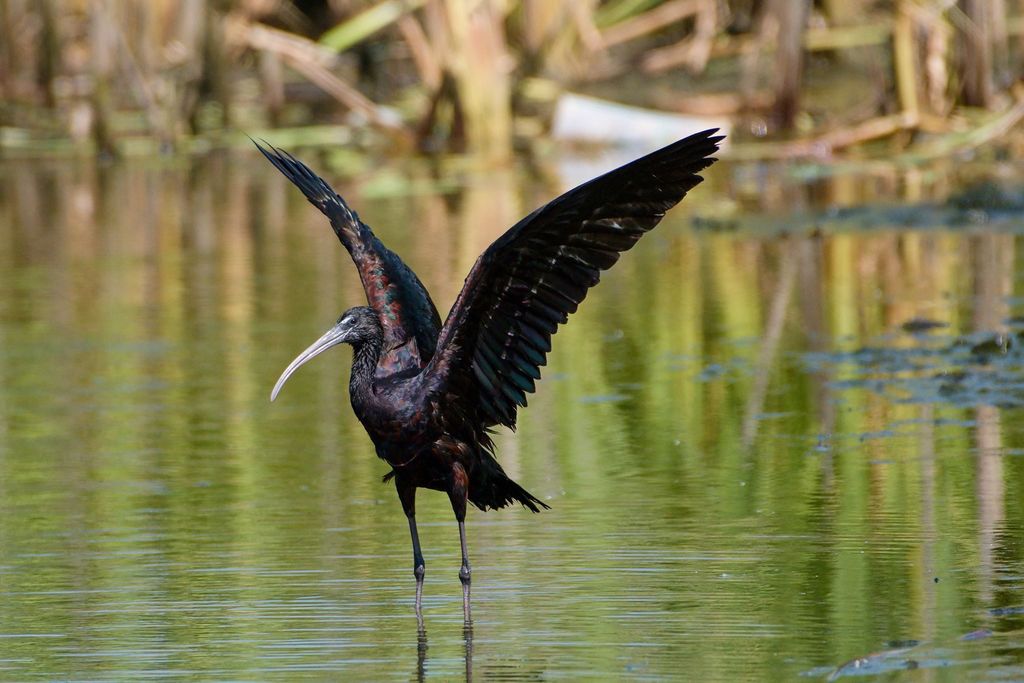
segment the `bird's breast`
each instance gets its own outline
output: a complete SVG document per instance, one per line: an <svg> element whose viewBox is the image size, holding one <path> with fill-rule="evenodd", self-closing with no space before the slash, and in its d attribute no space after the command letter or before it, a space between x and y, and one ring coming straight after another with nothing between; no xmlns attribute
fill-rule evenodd
<svg viewBox="0 0 1024 683"><path fill-rule="evenodd" d="M353 396L353 409L374 443L380 456L392 462L393 457L385 457L384 453L396 453L399 461L409 453L429 446L437 437L436 422L433 417L434 406L417 392L386 387L370 395Z"/></svg>

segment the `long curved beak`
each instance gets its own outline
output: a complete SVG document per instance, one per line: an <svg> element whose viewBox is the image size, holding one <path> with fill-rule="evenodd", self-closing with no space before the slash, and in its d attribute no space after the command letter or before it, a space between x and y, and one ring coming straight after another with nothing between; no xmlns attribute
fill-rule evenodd
<svg viewBox="0 0 1024 683"><path fill-rule="evenodd" d="M335 325L293 360L282 373L271 393L270 400L274 401L285 383L298 368L313 358L332 347L344 342L346 338L345 330Z"/></svg>

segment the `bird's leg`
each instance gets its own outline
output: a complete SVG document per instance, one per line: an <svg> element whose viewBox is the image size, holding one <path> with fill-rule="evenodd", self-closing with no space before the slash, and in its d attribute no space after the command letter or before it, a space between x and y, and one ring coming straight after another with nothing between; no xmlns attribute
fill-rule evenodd
<svg viewBox="0 0 1024 683"><path fill-rule="evenodd" d="M452 482L449 491L449 496L459 528L462 557L462 564L458 575L463 586L464 604L464 614L466 619L470 619L470 596L471 568L468 556L468 550L465 526L465 520L468 495L468 476L460 463L454 463L453 468Z"/></svg>
<svg viewBox="0 0 1024 683"><path fill-rule="evenodd" d="M414 562L414 574L416 581L415 608L417 615L421 615L423 586L425 574L425 563L421 552L416 524L414 515L409 515L408 519L413 546Z"/></svg>
<svg viewBox="0 0 1024 683"><path fill-rule="evenodd" d="M425 575L425 562L421 551L415 517L415 486L405 481L403 477L396 475L396 486L400 500L408 520L413 549L414 563L414 574L416 581L415 610L419 618L421 614L423 584Z"/></svg>
<svg viewBox="0 0 1024 683"><path fill-rule="evenodd" d="M460 570L459 575L463 588L463 596L464 618L467 623L471 623L470 593L471 575L471 569L468 556L466 536L464 519L458 520L462 553L462 564Z"/></svg>
<svg viewBox="0 0 1024 683"><path fill-rule="evenodd" d="M466 535L464 518L458 520L462 557L462 563L459 574L461 583L468 584L471 582L471 568L468 556L468 552Z"/></svg>

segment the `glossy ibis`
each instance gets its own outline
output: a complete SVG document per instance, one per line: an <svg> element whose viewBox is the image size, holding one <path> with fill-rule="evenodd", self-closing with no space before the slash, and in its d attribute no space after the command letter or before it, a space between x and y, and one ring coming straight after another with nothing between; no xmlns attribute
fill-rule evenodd
<svg viewBox="0 0 1024 683"><path fill-rule="evenodd" d="M464 520L468 501L482 510L501 508L516 502L535 512L547 506L508 477L496 459L490 429L500 424L514 429L518 406L526 406L526 394L533 391L551 346L551 338L598 281L602 270L608 269L700 181L697 173L711 164L721 138L710 130L687 137L575 188L529 214L496 240L477 260L443 325L429 294L412 270L380 241L329 185L287 152L257 144L258 149L325 215L357 267L369 305L346 310L332 327L285 368L270 397L275 400L284 383L302 364L335 345L348 342L354 349L349 390L353 409L374 443L377 455L392 467L383 481L393 479L408 522L413 546L417 614L420 610L425 567L415 523L415 495L417 487L447 492L459 526L462 555L461 578L468 615L470 571Z"/></svg>

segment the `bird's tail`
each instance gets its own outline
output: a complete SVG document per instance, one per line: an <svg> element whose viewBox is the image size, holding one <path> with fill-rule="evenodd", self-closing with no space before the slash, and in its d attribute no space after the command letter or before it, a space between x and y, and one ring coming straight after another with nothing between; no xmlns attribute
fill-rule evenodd
<svg viewBox="0 0 1024 683"><path fill-rule="evenodd" d="M541 508L550 510L550 506L546 504L531 494L510 478L501 470L495 478L493 473L483 480L476 478L470 481L469 501L482 510L502 508L517 502L536 513L540 512ZM382 477L382 483L387 483L395 477L397 471L393 469Z"/></svg>
<svg viewBox="0 0 1024 683"><path fill-rule="evenodd" d="M474 470L469 483L469 501L482 510L502 508L517 502L536 513L544 509L551 509L549 506L524 489L505 473L498 462L486 451L482 456L480 465Z"/></svg>

